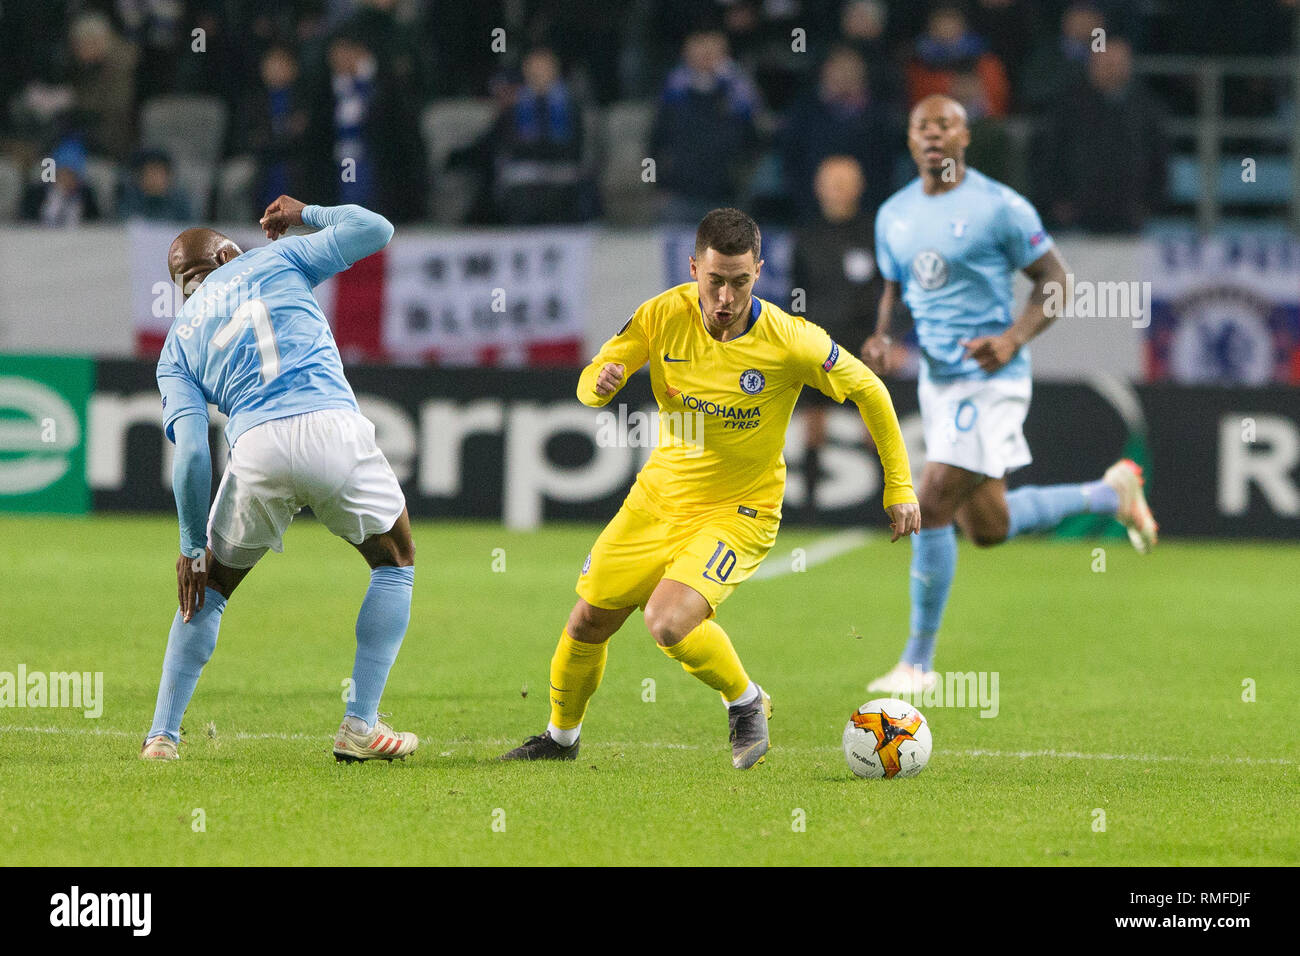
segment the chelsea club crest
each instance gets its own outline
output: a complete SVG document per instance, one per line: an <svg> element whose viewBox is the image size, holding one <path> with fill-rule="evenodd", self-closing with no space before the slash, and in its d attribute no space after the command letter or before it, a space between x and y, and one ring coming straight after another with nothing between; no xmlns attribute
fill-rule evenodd
<svg viewBox="0 0 1300 956"><path fill-rule="evenodd" d="M762 391L765 385L765 377L760 371L753 369L748 369L741 374L739 382L742 390L748 394L753 395L757 394Z"/></svg>

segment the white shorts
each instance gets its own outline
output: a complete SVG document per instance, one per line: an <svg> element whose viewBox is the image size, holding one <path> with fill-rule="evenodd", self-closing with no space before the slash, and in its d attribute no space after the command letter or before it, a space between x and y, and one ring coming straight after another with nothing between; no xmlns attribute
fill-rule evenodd
<svg viewBox="0 0 1300 956"><path fill-rule="evenodd" d="M318 519L333 533L357 545L372 535L389 531L405 508L404 494L386 458L376 444L374 425L358 412L348 409L328 409L265 422L246 430L236 441L210 513L208 533L213 554L220 563L233 569L250 569L268 550L283 551L282 536L298 511L309 505Z"/></svg>
<svg viewBox="0 0 1300 956"><path fill-rule="evenodd" d="M994 478L1001 478L1008 472L1029 464L1032 457L1022 429L1029 405L1032 388L1031 378L994 378L937 383L922 378L918 391L928 461L944 463Z"/></svg>

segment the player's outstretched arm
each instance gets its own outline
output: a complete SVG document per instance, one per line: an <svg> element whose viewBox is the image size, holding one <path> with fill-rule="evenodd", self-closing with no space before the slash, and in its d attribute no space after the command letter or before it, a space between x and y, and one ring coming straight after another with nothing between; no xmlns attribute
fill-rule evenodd
<svg viewBox="0 0 1300 956"><path fill-rule="evenodd" d="M281 196L270 204L258 222L269 239L276 240L292 227L304 225L321 231L303 238L320 256L330 260L330 272L342 271L358 261L382 249L392 238L395 228L384 216L354 204L326 207L305 204L289 196ZM335 253L342 264L340 268Z"/></svg>
<svg viewBox="0 0 1300 956"><path fill-rule="evenodd" d="M206 563L200 560L196 566L195 559L202 559L207 553L206 527L211 489L211 460L208 439L208 420L205 414L189 414L176 419L172 427L176 443L172 480L180 528L180 555L177 566L178 582L178 600L184 620L188 622L203 605L207 576Z"/></svg>
<svg viewBox="0 0 1300 956"><path fill-rule="evenodd" d="M857 406L875 445L881 462L884 479L883 505L890 517L893 534L891 542L920 530L921 516L918 501L911 480L910 462L897 416L885 384L873 372L859 364L861 370L856 387L848 396Z"/></svg>
<svg viewBox="0 0 1300 956"><path fill-rule="evenodd" d="M916 495L912 485L910 465L899 422L888 391L881 379L863 363L831 341L825 332L813 326L803 333L798 352L806 370L805 382L838 401L851 400L856 404L875 445L881 461L884 478L884 508L890 517L894 540L920 530L921 517Z"/></svg>

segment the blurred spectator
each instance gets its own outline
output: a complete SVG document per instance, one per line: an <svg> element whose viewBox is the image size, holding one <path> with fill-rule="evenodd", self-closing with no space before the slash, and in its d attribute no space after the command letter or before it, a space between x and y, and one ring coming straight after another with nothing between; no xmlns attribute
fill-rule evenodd
<svg viewBox="0 0 1300 956"><path fill-rule="evenodd" d="M759 104L753 84L729 55L726 37L718 31L694 33L684 41L682 62L669 73L649 138L649 155L656 163L656 180L663 194L662 217L668 221L696 223L710 209L733 204L739 191L743 162L758 139L754 119Z"/></svg>
<svg viewBox="0 0 1300 956"><path fill-rule="evenodd" d="M34 183L27 187L21 200L20 219L54 227L74 227L84 222L97 221L100 217L100 210L93 191L86 183L86 151L78 141L69 140L61 144L53 151L54 181Z"/></svg>
<svg viewBox="0 0 1300 956"><path fill-rule="evenodd" d="M500 53L494 52L490 45L493 29L507 29L506 0L476 0L466 3L435 2L431 4L420 35L421 46L430 51L431 60L437 67L430 72L431 93L438 97L482 95L494 73L499 70ZM479 43L472 44L465 41L466 37L485 38Z"/></svg>
<svg viewBox="0 0 1300 956"><path fill-rule="evenodd" d="M865 177L868 205L874 208L891 192L893 161L903 142L902 133L893 130L884 111L873 101L867 83L867 67L860 54L847 46L832 51L822 66L817 89L795 103L782 138L783 169L788 193L792 200L796 221L815 218L817 205L813 193L814 178L820 163L828 156L839 154L853 157Z"/></svg>
<svg viewBox="0 0 1300 956"><path fill-rule="evenodd" d="M177 84L178 65L189 52L190 37L186 14L186 4L177 0L117 0L114 7L125 29L126 37L138 50L138 65L135 76L135 102L140 105L155 96L175 93Z"/></svg>
<svg viewBox="0 0 1300 956"><path fill-rule="evenodd" d="M988 40L990 50L997 58L1007 72L1013 97L1019 87L1020 72L1030 54L1038 34L1039 6L1040 0L976 0L970 8L970 23L974 32Z"/></svg>
<svg viewBox="0 0 1300 956"><path fill-rule="evenodd" d="M494 129L494 178L496 202L500 220L512 224L586 221L596 214L595 190L590 182L584 182L582 165L584 134L582 113L561 76L559 61L553 51L543 48L530 52L520 64L524 81L513 105L501 114Z"/></svg>
<svg viewBox="0 0 1300 956"><path fill-rule="evenodd" d="M69 41L73 60L71 74L74 101L72 124L83 133L89 150L122 161L129 155L134 142L135 122L134 77L137 55L135 47L115 34L107 17L100 13L85 13L75 19L70 27Z"/></svg>
<svg viewBox="0 0 1300 956"><path fill-rule="evenodd" d="M406 7L406 22L398 21L398 0L360 0L356 4L356 11L346 22L347 26L367 48L373 52L394 82L404 88L403 93L421 102L430 88L419 45L416 41L415 7Z"/></svg>
<svg viewBox="0 0 1300 956"><path fill-rule="evenodd" d="M824 27L837 21L842 0L715 0L721 14L721 28L725 33L734 56L745 68L754 81L760 99L770 111L783 111L789 107L791 95L813 78L815 67L827 54L827 42L834 39L834 32ZM795 30L802 30L802 50L794 50Z"/></svg>
<svg viewBox="0 0 1300 956"><path fill-rule="evenodd" d="M1105 21L1101 12L1094 4L1086 1L1071 3L1063 13L1059 33L1032 53L1022 73L1020 95L1023 106L1036 113L1051 110L1063 99L1067 92L1085 79L1095 31L1105 29Z"/></svg>
<svg viewBox="0 0 1300 956"><path fill-rule="evenodd" d="M535 0L536 7L528 27L529 39L554 51L579 98L592 99L603 106L620 97L620 74L628 9L632 4L627 0Z"/></svg>
<svg viewBox="0 0 1300 956"><path fill-rule="evenodd" d="M850 0L843 7L840 22L840 45L851 47L859 53L867 64L868 74L868 87L875 101L882 106L901 111L904 94L900 67L887 42L888 9L883 0Z"/></svg>
<svg viewBox="0 0 1300 956"><path fill-rule="evenodd" d="M30 116L23 101L26 91L31 87L51 86L61 79L59 74L67 32L67 11L47 0L5 0L0 5L0 139L15 135L26 138L35 117ZM27 158L33 162L36 157L34 150Z"/></svg>
<svg viewBox="0 0 1300 956"><path fill-rule="evenodd" d="M749 65L761 42L764 11L760 10L761 3L756 0L731 0L717 3L721 21L720 26L727 39L729 49L737 59ZM779 1L777 7L789 5Z"/></svg>
<svg viewBox="0 0 1300 956"><path fill-rule="evenodd" d="M188 195L174 183L171 159L165 151L156 149L139 151L133 159L133 176L124 186L118 208L118 215L124 219L139 218L151 220L185 222L192 218L191 204Z"/></svg>
<svg viewBox="0 0 1300 956"><path fill-rule="evenodd" d="M425 151L419 134L419 106L406 95L402 85L393 81L361 38L351 28L343 28L330 41L327 55L328 73L311 100L305 146L307 153L309 192L321 205L356 203L375 210L395 222L408 222L425 217L428 181Z"/></svg>
<svg viewBox="0 0 1300 956"><path fill-rule="evenodd" d="M965 15L959 7L942 4L929 15L926 32L916 41L913 57L907 68L908 104L913 105L927 95L936 94L952 95L953 78L960 73L975 72L983 91L983 97L991 116L1006 117L1010 103L1010 86L1003 63L989 50L988 42L970 29Z"/></svg>
<svg viewBox="0 0 1300 956"><path fill-rule="evenodd" d="M791 266L791 287L804 293L802 312L810 321L824 328L835 342L855 356L875 326L875 310L884 286L873 257L875 208L863 208L864 181L861 167L853 156L842 155L825 158L815 172L815 191L819 214L815 222L795 230ZM820 451L826 444L826 411L837 403L811 387L800 397L800 406L806 413L806 449L804 465L809 517L816 515L816 487L820 477Z"/></svg>
<svg viewBox="0 0 1300 956"><path fill-rule="evenodd" d="M449 165L476 168L482 178L482 194L472 215L475 221L521 225L586 221L596 214L597 199L593 184L585 178L582 162L584 140L583 113L562 79L559 59L551 49L541 48L527 53L521 65L523 83L504 95L499 113L492 127L474 143L449 157Z"/></svg>
<svg viewBox="0 0 1300 956"><path fill-rule="evenodd" d="M187 30L202 30L203 51L194 53L190 37L177 65L177 86L173 92L217 97L225 104L232 121L227 124L225 151L230 154L244 149L244 130L239 127L240 112L261 84L260 65L265 50L279 42L291 42L301 52L299 62L306 63L309 59L318 64L318 75L324 70L324 42L308 52L303 39L321 19L315 8L323 5L323 0L298 0L286 4L246 3L236 13L225 0L192 0L195 9L187 23Z"/></svg>
<svg viewBox="0 0 1300 956"><path fill-rule="evenodd" d="M1132 51L1126 40L1110 36L1105 52L1090 55L1087 80L1075 86L1052 111L1036 156L1035 194L1037 208L1047 211L1050 224L1062 227L1077 227L1096 232L1130 232L1140 229L1152 208L1158 208L1164 196L1167 152L1162 130L1162 109L1132 78Z"/></svg>
<svg viewBox="0 0 1300 956"><path fill-rule="evenodd" d="M256 209L263 209L279 195L297 196L304 193L303 142L308 122L308 115L299 78L300 70L298 59L291 47L277 41L269 47L261 58L258 84L246 98L236 124L239 138L234 149L253 155L257 167L254 202Z"/></svg>

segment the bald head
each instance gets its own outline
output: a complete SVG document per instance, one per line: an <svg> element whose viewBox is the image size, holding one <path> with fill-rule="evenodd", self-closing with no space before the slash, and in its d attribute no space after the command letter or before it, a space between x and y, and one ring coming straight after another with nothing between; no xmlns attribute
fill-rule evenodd
<svg viewBox="0 0 1300 956"><path fill-rule="evenodd" d="M855 158L844 155L833 155L820 162L814 181L814 190L824 217L830 222L844 222L857 214L860 200L865 186L863 173L860 164Z"/></svg>
<svg viewBox="0 0 1300 956"><path fill-rule="evenodd" d="M225 235L208 228L197 227L183 231L173 240L168 253L168 272L181 288L186 299L213 270L242 254L240 248Z"/></svg>
<svg viewBox="0 0 1300 956"><path fill-rule="evenodd" d="M915 105L910 114L908 139L909 149L921 176L927 180L927 193L932 185L940 192L957 185L964 177L965 165L964 153L970 141L966 110L958 101L948 96L934 94L924 98Z"/></svg>

